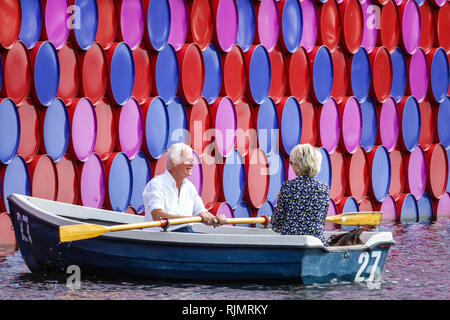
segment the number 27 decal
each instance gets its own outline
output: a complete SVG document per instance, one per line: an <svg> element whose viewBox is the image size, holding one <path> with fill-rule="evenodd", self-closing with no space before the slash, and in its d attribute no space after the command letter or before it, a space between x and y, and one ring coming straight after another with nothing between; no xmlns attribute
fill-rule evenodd
<svg viewBox="0 0 450 320"><path fill-rule="evenodd" d="M366 251L365 251L360 254L358 261L358 264L362 264L361 265L355 277L355 282L369 281L373 281L375 276L375 273L377 269L379 261L381 257L381 251L372 251L371 254L371 258L375 258L375 262L374 262L370 271L370 274L368 278L361 277L362 272L363 273L367 266L369 262L370 257L368 252Z"/></svg>

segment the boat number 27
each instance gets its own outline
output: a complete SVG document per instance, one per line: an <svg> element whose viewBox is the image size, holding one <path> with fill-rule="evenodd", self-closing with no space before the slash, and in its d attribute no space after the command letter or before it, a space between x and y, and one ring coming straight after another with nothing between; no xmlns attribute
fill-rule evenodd
<svg viewBox="0 0 450 320"><path fill-rule="evenodd" d="M358 264L361 264L360 268L359 268L354 281L356 282L369 281L373 281L375 277L375 275L381 255L381 251L372 251L371 253L371 257L376 259L375 260L370 271L369 277L367 279L361 276L361 275L365 270L368 264L370 259L369 252L365 251L360 254L358 261ZM379 277L379 272L378 275Z"/></svg>

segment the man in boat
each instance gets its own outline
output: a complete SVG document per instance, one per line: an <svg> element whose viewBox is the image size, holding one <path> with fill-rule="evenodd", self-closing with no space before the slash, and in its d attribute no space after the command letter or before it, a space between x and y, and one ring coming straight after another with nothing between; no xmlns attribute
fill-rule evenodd
<svg viewBox="0 0 450 320"><path fill-rule="evenodd" d="M282 184L278 198L276 208L271 218L271 222L273 230L284 235L310 235L321 239L325 246L327 244L323 233L330 200L330 191L328 185L316 179L315 176L319 173L321 166L322 156L319 150L309 144L303 144L295 146L290 155L290 163L297 177Z"/></svg>
<svg viewBox="0 0 450 320"><path fill-rule="evenodd" d="M193 150L187 145L183 143L175 143L169 149L167 155L167 170L162 174L157 176L150 180L144 189L143 193L143 197L145 209L145 220L150 221L156 221L165 218L169 219L184 218L196 215L202 217L203 224L218 226L226 223L226 218L223 214L215 216L206 209L194 185L186 178L190 176L194 165ZM167 231L188 232L194 232L191 225L176 225L168 227Z"/></svg>

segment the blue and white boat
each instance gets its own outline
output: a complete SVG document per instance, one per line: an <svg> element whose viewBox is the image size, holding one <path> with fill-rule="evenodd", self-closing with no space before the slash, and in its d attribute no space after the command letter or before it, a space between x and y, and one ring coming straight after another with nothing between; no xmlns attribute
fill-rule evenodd
<svg viewBox="0 0 450 320"><path fill-rule="evenodd" d="M20 251L27 266L34 273L60 272L65 274L68 267L74 265L79 267L82 275L125 277L138 277L171 279L216 280L294 279L306 285L334 281L377 281L381 276L390 246L394 243L391 232L362 232L361 237L363 244L348 246L325 247L317 237L298 235L281 235L274 232L269 228L226 226L215 228L198 223L193 224L194 233L167 232L162 230L137 229L105 233L99 237L69 242L60 242L59 226L87 223L108 226L119 224L144 222L144 216L134 215L61 203L12 193L8 198L15 233ZM325 232L326 238L339 232Z"/></svg>

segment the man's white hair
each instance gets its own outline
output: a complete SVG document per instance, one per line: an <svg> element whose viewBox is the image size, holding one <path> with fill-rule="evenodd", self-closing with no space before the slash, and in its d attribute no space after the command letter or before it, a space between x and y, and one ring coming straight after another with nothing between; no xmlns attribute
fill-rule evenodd
<svg viewBox="0 0 450 320"><path fill-rule="evenodd" d="M297 176L303 175L307 175L311 177L315 177L319 172L321 168L322 156L318 148L314 147L309 144L299 144L293 148L290 154L290 161L298 165L298 171L294 170Z"/></svg>
<svg viewBox="0 0 450 320"><path fill-rule="evenodd" d="M191 155L193 151L192 148L184 143L174 143L168 150L167 156L166 157L167 165L167 169L171 168L172 161L177 164L181 163L182 162L186 159L187 155Z"/></svg>

